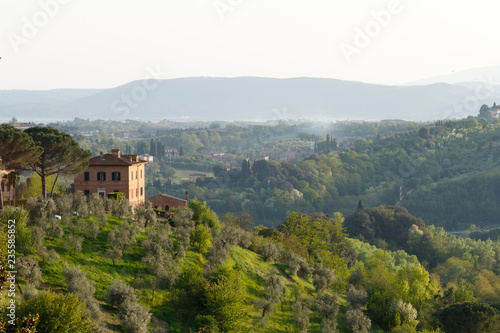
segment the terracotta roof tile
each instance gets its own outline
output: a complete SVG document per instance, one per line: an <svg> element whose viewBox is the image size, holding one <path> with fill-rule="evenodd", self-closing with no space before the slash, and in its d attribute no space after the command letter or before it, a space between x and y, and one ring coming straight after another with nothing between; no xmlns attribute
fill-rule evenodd
<svg viewBox="0 0 500 333"><path fill-rule="evenodd" d="M134 155L122 155L119 157L113 154L103 154L103 156L95 156L89 160L89 165L92 166L129 166L140 163L147 163L147 161L138 159L138 162L132 160Z"/></svg>
<svg viewBox="0 0 500 333"><path fill-rule="evenodd" d="M148 200L151 199L161 196L166 197L177 200L184 202L188 202L187 200L183 199L170 195L163 193L162 193L158 195L150 198L148 198Z"/></svg>

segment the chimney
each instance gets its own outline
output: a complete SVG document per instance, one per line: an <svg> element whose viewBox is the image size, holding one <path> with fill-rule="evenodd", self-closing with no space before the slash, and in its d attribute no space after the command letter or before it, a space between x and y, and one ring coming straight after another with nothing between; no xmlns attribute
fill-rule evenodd
<svg viewBox="0 0 500 333"><path fill-rule="evenodd" d="M187 190L185 193L185 200L189 202L189 194Z"/></svg>
<svg viewBox="0 0 500 333"><path fill-rule="evenodd" d="M103 157L103 153L104 152L100 151L100 157Z"/></svg>
<svg viewBox="0 0 500 333"><path fill-rule="evenodd" d="M112 149L112 154L118 157L119 159L121 156L121 154L119 149Z"/></svg>

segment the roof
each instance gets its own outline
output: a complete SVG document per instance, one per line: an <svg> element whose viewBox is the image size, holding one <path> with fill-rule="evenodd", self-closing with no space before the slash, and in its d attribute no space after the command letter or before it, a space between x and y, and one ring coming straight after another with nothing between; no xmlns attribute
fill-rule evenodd
<svg viewBox="0 0 500 333"><path fill-rule="evenodd" d="M158 197L166 197L172 199L178 200L184 202L188 202L188 201L174 196L163 193L162 193L158 195L147 199L147 200Z"/></svg>
<svg viewBox="0 0 500 333"><path fill-rule="evenodd" d="M101 155L93 157L89 160L89 166L129 166L141 163L147 163L147 161L139 159L136 155L123 155L123 154L119 157L114 154L103 154L101 157Z"/></svg>

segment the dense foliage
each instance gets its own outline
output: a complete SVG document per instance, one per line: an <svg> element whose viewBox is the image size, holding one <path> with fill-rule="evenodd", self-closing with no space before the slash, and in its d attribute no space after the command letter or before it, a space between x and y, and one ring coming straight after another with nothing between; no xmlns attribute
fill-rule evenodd
<svg viewBox="0 0 500 333"><path fill-rule="evenodd" d="M394 121L377 123L339 123L324 129L310 124L200 124L198 129L176 124L98 123L77 120L65 128L86 148L105 150L118 147L129 153L151 153L158 160L148 166L148 187L154 191L169 191L182 197L187 188L190 198L189 207L173 210L167 218L158 217L149 203L132 211L124 197L108 198L105 202L97 196L57 192L52 197L34 196L25 202L27 208L4 209L1 226L7 235L6 220L16 219L18 285L18 311L26 326L38 322L37 331L104 331L144 332L169 327L170 332L384 332L478 332L498 330L500 293L500 243L498 230L488 231L474 225L493 225L497 216L497 142L500 138L500 126L498 120L468 118L463 120L421 124ZM212 172L214 176L192 183L176 177L179 167ZM268 160L255 157L265 150L300 150L296 158ZM136 128L143 138L112 139L103 132L95 132L95 126L126 132ZM183 155L173 160L161 154L164 147L176 147ZM462 236L447 233L444 228L469 228ZM225 158L214 157L209 151L225 153ZM93 131L90 139L77 131ZM6 249L6 239L0 240L3 255Z"/></svg>
<svg viewBox="0 0 500 333"><path fill-rule="evenodd" d="M330 215L337 210L346 215L356 208L360 198L365 205L374 206L382 204L404 206L413 214L424 219L427 223L450 229L466 229L472 223L482 226L495 225L499 211L495 204L500 199L496 184L500 169L496 169L499 158L500 123L496 118L470 117L466 119L419 123L401 121L361 122L340 122L327 125L315 123L288 123L284 121L271 123L186 123L164 122L159 123L86 121L81 119L52 125L72 133L82 146L91 149L93 154L118 148L129 153L148 153L155 156L155 162L147 165L147 197L162 192L169 192L182 197L185 190L189 190L191 196L207 202L213 210L221 215L227 212L235 213L248 211L263 225L277 227L277 222L293 211L308 213L322 212ZM190 172L201 172L207 174L207 179L193 183L184 180ZM294 152L295 158L276 155L265 161L261 155L267 152ZM164 150L167 146L179 150L175 158L165 156ZM131 133L136 133L135 137L126 137Z"/></svg>
<svg viewBox="0 0 500 333"><path fill-rule="evenodd" d="M105 208L103 201L72 195L39 201L44 205L31 204L31 220L24 225L34 239L42 240L33 246L21 248L28 261L40 267L43 281L68 292L67 296L41 291L40 285L30 281L30 274L19 275L26 299L19 307L22 316L28 315L25 311L36 313L42 318L53 316L50 321L44 320L41 330L47 325L78 325L83 332L93 326L95 331L110 327L105 314L109 311L117 313L123 330L133 332L147 332L149 323L161 318L169 323L172 332L181 332L190 328L196 331L245 332L257 327L263 331L284 331L292 327L299 331L348 331L391 330L395 332L432 331L440 327L446 331L453 331L457 325L497 328L498 313L494 304L500 299L500 282L497 273L500 243L462 238L445 233L412 216L403 207L391 206L359 209L346 219L338 212L332 215L291 213L276 230L260 226L252 228L247 216L226 215L221 221L204 202L192 201L192 208L179 209L170 221L144 222L146 206L122 220L107 215L98 219L90 215L85 220L77 216L55 221L64 232L47 234L52 228L43 221L77 203L99 211ZM472 324L452 319L458 311L469 311L482 314ZM69 319L61 323L57 317L42 305L52 303L55 310L63 303L71 306L60 311ZM27 219L28 214L22 210L6 210L4 218ZM118 259L110 257L107 250L119 247L122 256ZM80 250L62 244L79 242L78 237L82 238ZM364 240L349 239L344 224L349 231L355 225L351 235ZM88 234L94 224L98 230L95 237ZM338 307L342 300L347 300L347 308ZM364 234L368 229L377 230L368 237ZM47 255L54 250L55 256Z"/></svg>

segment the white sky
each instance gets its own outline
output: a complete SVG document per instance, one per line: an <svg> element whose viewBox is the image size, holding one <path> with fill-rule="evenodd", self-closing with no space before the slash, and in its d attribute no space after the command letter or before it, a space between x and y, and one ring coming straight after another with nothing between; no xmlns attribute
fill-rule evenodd
<svg viewBox="0 0 500 333"><path fill-rule="evenodd" d="M107 88L150 76L148 68L161 72L152 76L164 78L207 76L319 77L387 84L398 84L437 75L447 74L470 68L500 65L500 2L492 0L463 1L441 0L193 0L21 0L0 0L0 89ZM363 30L368 26L372 28L368 46L361 45L348 63L341 50L341 43L353 44L357 28ZM370 12L386 9L395 6L388 24L379 25ZM228 5L233 10L222 13L223 21L214 4ZM53 16L44 13L43 4L52 4ZM27 27L32 24L38 25L37 32Z"/></svg>

